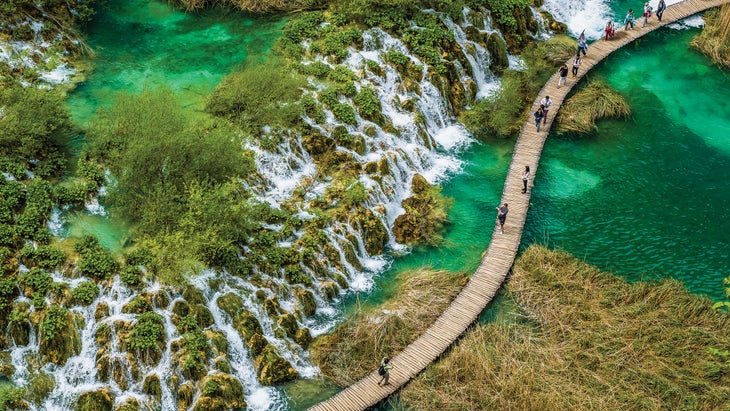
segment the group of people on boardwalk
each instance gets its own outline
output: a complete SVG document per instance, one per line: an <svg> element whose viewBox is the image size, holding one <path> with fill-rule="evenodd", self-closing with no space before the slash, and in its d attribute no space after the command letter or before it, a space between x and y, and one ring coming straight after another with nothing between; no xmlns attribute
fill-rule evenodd
<svg viewBox="0 0 730 411"><path fill-rule="evenodd" d="M650 17L652 17L653 9L649 2L644 3L644 10L642 14L642 27L646 26ZM629 9L624 21L624 30L634 29L635 19L633 9ZM659 0L655 14L659 22L662 20L662 15L666 8L665 0ZM606 40L610 37L608 33L608 25L607 23L606 32ZM611 24L613 22L608 22Z"/></svg>

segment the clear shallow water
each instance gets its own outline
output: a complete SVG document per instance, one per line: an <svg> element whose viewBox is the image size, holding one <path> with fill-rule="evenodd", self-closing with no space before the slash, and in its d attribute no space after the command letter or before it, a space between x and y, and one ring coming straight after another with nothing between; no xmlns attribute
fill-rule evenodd
<svg viewBox="0 0 730 411"><path fill-rule="evenodd" d="M691 291L717 299L722 298L722 279L727 276L730 250L730 193L727 182L730 177L730 89L727 74L711 66L709 60L690 49L688 43L698 30L661 30L614 54L589 77L601 76L625 96L634 111L630 121L603 121L595 134L584 138L550 136L545 146L533 196L533 208L528 217L524 243L546 243L563 248L588 262L632 280L672 277L683 281Z"/></svg>

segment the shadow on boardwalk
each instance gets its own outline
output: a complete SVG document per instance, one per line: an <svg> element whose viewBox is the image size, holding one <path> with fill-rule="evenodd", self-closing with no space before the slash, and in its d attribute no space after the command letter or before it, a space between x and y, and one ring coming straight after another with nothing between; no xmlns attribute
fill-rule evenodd
<svg viewBox="0 0 730 411"><path fill-rule="evenodd" d="M527 120L515 145L513 156L504 186L501 203L510 203L509 221L505 228L505 233L501 235L495 224L488 249L480 265L466 286L452 303L426 332L391 360L394 367L390 373L390 386L383 387L376 385L379 378L377 370L329 399L309 408L313 411L333 411L362 410L374 405L386 398L413 378L438 357L473 323L486 306L495 296L513 265L519 246L530 200L530 192L522 194L521 174L525 165L529 165L535 177L542 149L554 117L569 92L590 69L614 51L651 31L713 7L724 4L730 0L686 0L666 8L661 23L652 18L645 28L637 26L632 30L626 31L619 29L610 41L600 40L591 44L589 54L584 58L578 78L568 80L567 87L557 88L557 73L550 78L533 103L531 112L536 111L543 96L549 95L553 101L549 123L538 133L532 120Z"/></svg>

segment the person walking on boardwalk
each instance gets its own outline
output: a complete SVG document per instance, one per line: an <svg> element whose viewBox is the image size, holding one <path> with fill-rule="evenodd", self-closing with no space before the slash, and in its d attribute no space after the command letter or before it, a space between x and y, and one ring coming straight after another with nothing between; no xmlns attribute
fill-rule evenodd
<svg viewBox="0 0 730 411"><path fill-rule="evenodd" d="M643 18L642 27L645 27L648 22L648 18L651 17L652 12L652 8L649 4L649 2L646 2L644 6L644 12L642 15Z"/></svg>
<svg viewBox="0 0 730 411"><path fill-rule="evenodd" d="M544 109L543 105L540 105L540 106L534 114L535 121L537 132L540 132L540 128L541 122L543 119L545 115Z"/></svg>
<svg viewBox="0 0 730 411"><path fill-rule="evenodd" d="M633 9L629 9L624 21L625 25L624 30L628 30L630 24L632 30L634 27L634 20Z"/></svg>
<svg viewBox="0 0 730 411"><path fill-rule="evenodd" d="M572 78L574 78L577 76L579 68L582 62L582 60L579 54L576 54L572 61Z"/></svg>
<svg viewBox="0 0 730 411"><path fill-rule="evenodd" d="M568 68L566 64L563 64L561 68L559 70L559 78L557 88L561 88L561 84L565 85L567 82Z"/></svg>
<svg viewBox="0 0 730 411"><path fill-rule="evenodd" d="M543 115L544 113L543 120L543 124L546 124L549 111L551 104L552 106L552 101L549 96L544 96L546 97L542 99L540 103L543 108Z"/></svg>
<svg viewBox="0 0 730 411"><path fill-rule="evenodd" d="M496 207L496 208L498 212L497 218L500 226L500 233L504 235L504 229L503 231L505 220L506 222L506 217L509 211L507 202L506 204L505 202L502 207Z"/></svg>
<svg viewBox="0 0 730 411"><path fill-rule="evenodd" d="M584 56L586 56L588 48L588 46L586 40L584 30L580 35L578 41L578 46L577 53L579 56L582 50Z"/></svg>
<svg viewBox="0 0 730 411"><path fill-rule="evenodd" d="M390 364L390 360L388 357L384 357L381 361L380 366L377 373L382 377L378 383L379 387L383 381L384 383L381 385L385 386L389 385L389 372L394 366Z"/></svg>
<svg viewBox="0 0 730 411"><path fill-rule="evenodd" d="M661 21L664 10L666 9L666 5L664 0L659 0L658 6L657 7L656 14L658 21Z"/></svg>
<svg viewBox="0 0 730 411"><path fill-rule="evenodd" d="M615 28L613 20L609 20L606 25L605 30L605 40L608 40L615 35Z"/></svg>
<svg viewBox="0 0 730 411"><path fill-rule="evenodd" d="M526 165L521 178L522 178L523 186L522 192L524 195L527 191L527 188L528 182L530 175L530 170L529 166Z"/></svg>

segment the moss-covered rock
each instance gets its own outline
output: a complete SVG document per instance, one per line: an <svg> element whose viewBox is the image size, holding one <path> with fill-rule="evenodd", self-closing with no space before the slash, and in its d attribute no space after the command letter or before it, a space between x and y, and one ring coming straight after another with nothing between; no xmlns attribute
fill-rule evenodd
<svg viewBox="0 0 730 411"><path fill-rule="evenodd" d="M135 398L127 398L124 403L116 406L115 411L139 411L140 407L139 403L138 402Z"/></svg>
<svg viewBox="0 0 730 411"><path fill-rule="evenodd" d="M496 33L491 33L487 39L486 46L487 44L487 49L490 55L490 70L497 75L501 74L509 65L507 50L507 45L503 39Z"/></svg>
<svg viewBox="0 0 730 411"><path fill-rule="evenodd" d="M547 28L557 34L561 34L566 33L567 29L567 25L564 23L555 20L552 14L545 10L540 10L540 14L545 20L547 24Z"/></svg>
<svg viewBox="0 0 730 411"><path fill-rule="evenodd" d="M154 374L149 374L151 375L146 376L143 383L142 392L154 398L159 402L162 394L161 383L158 375Z"/></svg>
<svg viewBox="0 0 730 411"><path fill-rule="evenodd" d="M451 205L451 200L441 195L440 188L430 186L423 177L417 174L413 177L412 186L413 195L402 202L405 213L397 217L394 223L393 231L396 241L410 245L426 244L437 245L442 240L441 232L448 220L448 210Z"/></svg>
<svg viewBox="0 0 730 411"><path fill-rule="evenodd" d="M204 330L204 335L209 342L213 356L224 355L228 352L228 341L226 337L222 332L214 330Z"/></svg>
<svg viewBox="0 0 730 411"><path fill-rule="evenodd" d="M104 302L101 302L97 304L95 311L95 318L97 321L104 318L109 316L110 312L110 309L108 304Z"/></svg>
<svg viewBox="0 0 730 411"><path fill-rule="evenodd" d="M39 405L43 402L54 389L56 384L55 379L53 376L44 372L38 372L33 375L25 389L24 399L34 404Z"/></svg>
<svg viewBox="0 0 730 411"><path fill-rule="evenodd" d="M305 350L309 347L313 339L310 331L307 327L302 327L297 331L295 336L293 340Z"/></svg>
<svg viewBox="0 0 730 411"><path fill-rule="evenodd" d="M259 382L264 385L274 385L294 380L298 377L298 373L291 365L291 364L280 356L272 345L268 345L263 351L255 360Z"/></svg>
<svg viewBox="0 0 730 411"><path fill-rule="evenodd" d="M195 389L192 382L186 382L179 387L176 396L178 408L180 410L186 410L192 405L195 393Z"/></svg>
<svg viewBox="0 0 730 411"><path fill-rule="evenodd" d="M64 308L57 306L51 306L45 313L42 321L40 325L40 343L39 352L44 362L52 362L59 365L64 365L69 357L80 354L81 348L81 342L80 337L73 314Z"/></svg>
<svg viewBox="0 0 730 411"><path fill-rule="evenodd" d="M271 317L278 316L281 312L281 308L277 296L273 296L268 298L264 301L264 307L268 315Z"/></svg>
<svg viewBox="0 0 730 411"><path fill-rule="evenodd" d="M312 292L301 287L293 287L292 292L299 303L302 307L303 312L307 317L314 315L316 311L317 306L316 301Z"/></svg>
<svg viewBox="0 0 730 411"><path fill-rule="evenodd" d="M153 308L150 299L146 298L142 295L138 295L129 302L122 307L122 313L131 314L141 314L152 310Z"/></svg>
<svg viewBox="0 0 730 411"><path fill-rule="evenodd" d="M13 343L18 346L25 346L29 344L30 338L30 334L32 326L30 320L30 305L25 302L18 302L13 305L13 309L8 319L8 344Z"/></svg>
<svg viewBox="0 0 730 411"><path fill-rule="evenodd" d="M172 309L173 314L174 314L180 317L184 317L190 314L190 306L188 302L184 300L178 300L174 302Z"/></svg>
<svg viewBox="0 0 730 411"><path fill-rule="evenodd" d="M205 377L198 385L201 395L195 403L192 411L222 411L241 408L246 408L246 403L244 397L244 391L241 382L229 374L215 373Z"/></svg>
<svg viewBox="0 0 730 411"><path fill-rule="evenodd" d="M114 396L109 388L104 388L99 390L85 392L80 395L75 406L75 411L112 411L114 403Z"/></svg>
<svg viewBox="0 0 730 411"><path fill-rule="evenodd" d="M244 309L235 316L233 320L233 326L239 333L242 339L245 341L251 338L254 334L263 334L263 330L257 318L250 312Z"/></svg>
<svg viewBox="0 0 730 411"><path fill-rule="evenodd" d="M381 221L370 209L367 209L356 217L365 245L366 252L371 255L377 255L382 254L384 248L388 241L388 233L386 228Z"/></svg>
<svg viewBox="0 0 730 411"><path fill-rule="evenodd" d="M207 302L201 290L197 289L194 285L188 284L185 288L183 292L183 297L188 303L193 304L206 304Z"/></svg>
<svg viewBox="0 0 730 411"><path fill-rule="evenodd" d="M332 281L325 281L320 284L320 293L327 301L331 301L333 299L339 294L339 289L336 283Z"/></svg>
<svg viewBox="0 0 730 411"><path fill-rule="evenodd" d="M6 352L0 352L0 376L8 378L12 377L15 371L15 367L12 364L12 359L10 353Z"/></svg>
<svg viewBox="0 0 730 411"><path fill-rule="evenodd" d="M247 342L248 347L249 345L251 356L254 358L261 354L267 345L269 344L265 337L260 334L254 334Z"/></svg>
<svg viewBox="0 0 730 411"><path fill-rule="evenodd" d="M294 338L299 327L298 326L297 321L295 316L289 313L288 313L279 317L277 321L277 325L283 329L290 338Z"/></svg>
<svg viewBox="0 0 730 411"><path fill-rule="evenodd" d="M232 318L234 318L239 311L243 308L244 302L242 298L237 295L233 293L227 293L217 299L217 303L218 307Z"/></svg>
<svg viewBox="0 0 730 411"><path fill-rule="evenodd" d="M201 329L206 328L210 326L214 323L214 319L210 310L204 305L198 304L193 307L193 310L196 322Z"/></svg>

